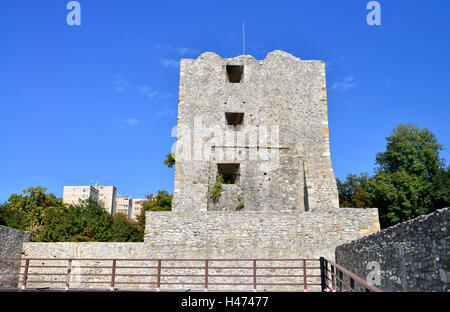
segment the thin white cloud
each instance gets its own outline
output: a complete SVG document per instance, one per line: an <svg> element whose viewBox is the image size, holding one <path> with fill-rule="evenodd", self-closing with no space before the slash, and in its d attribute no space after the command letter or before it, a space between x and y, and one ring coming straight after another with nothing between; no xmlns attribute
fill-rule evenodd
<svg viewBox="0 0 450 312"><path fill-rule="evenodd" d="M162 47L160 43L155 43L154 46L157 50L161 50Z"/></svg>
<svg viewBox="0 0 450 312"><path fill-rule="evenodd" d="M130 84L129 83L127 80L125 80L121 74L119 74L115 76L112 82L113 86L113 90L117 92L122 93L128 90Z"/></svg>
<svg viewBox="0 0 450 312"><path fill-rule="evenodd" d="M170 45L164 45L158 42L153 45L153 46L156 50L171 53L175 53L182 56L199 54L200 50L198 49L186 46L179 46L175 47Z"/></svg>
<svg viewBox="0 0 450 312"><path fill-rule="evenodd" d="M171 115L175 114L176 113L176 109L173 108L168 105L164 105L156 112L155 116L159 118L164 116Z"/></svg>
<svg viewBox="0 0 450 312"><path fill-rule="evenodd" d="M356 84L354 76L349 76L340 82L334 82L331 87L332 90L335 90L343 92L353 88L357 85Z"/></svg>
<svg viewBox="0 0 450 312"><path fill-rule="evenodd" d="M160 97L162 99L167 99L173 98L177 97L173 94L169 93L163 93L165 94L161 94Z"/></svg>
<svg viewBox="0 0 450 312"><path fill-rule="evenodd" d="M132 118L126 118L122 120L124 121L123 122L128 125L131 126L136 126L139 122L139 120Z"/></svg>
<svg viewBox="0 0 450 312"><path fill-rule="evenodd" d="M137 87L139 94L145 96L149 98L153 98L160 93L158 92L160 91L153 90L151 87L147 86L139 86L141 87Z"/></svg>
<svg viewBox="0 0 450 312"><path fill-rule="evenodd" d="M177 60L173 59L162 58L161 60L160 58L160 63L165 67L167 67L178 68L180 64L181 63Z"/></svg>
<svg viewBox="0 0 450 312"><path fill-rule="evenodd" d="M189 55L198 54L199 52L199 50L193 48L187 47L180 47L176 49L179 54L182 55Z"/></svg>

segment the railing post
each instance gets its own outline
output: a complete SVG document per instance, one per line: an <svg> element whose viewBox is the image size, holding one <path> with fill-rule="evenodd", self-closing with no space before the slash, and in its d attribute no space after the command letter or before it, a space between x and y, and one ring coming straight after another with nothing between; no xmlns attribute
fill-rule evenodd
<svg viewBox="0 0 450 312"><path fill-rule="evenodd" d="M205 260L205 286L204 291L207 292L208 290L208 268L209 260Z"/></svg>
<svg viewBox="0 0 450 312"><path fill-rule="evenodd" d="M325 292L327 288L326 278L326 274L325 259L324 257L320 257L320 263L321 281L321 286L322 292Z"/></svg>
<svg viewBox="0 0 450 312"><path fill-rule="evenodd" d="M307 292L307 276L306 265L306 261L307 260L303 259L303 280L304 288L304 292Z"/></svg>
<svg viewBox="0 0 450 312"><path fill-rule="evenodd" d="M160 291L161 277L161 260L158 260L157 277L157 286L156 290L159 291Z"/></svg>
<svg viewBox="0 0 450 312"><path fill-rule="evenodd" d="M116 264L116 259L113 259L112 266L111 281L110 290L113 291L114 291L115 283Z"/></svg>
<svg viewBox="0 0 450 312"><path fill-rule="evenodd" d="M256 292L257 286L257 266L256 259L254 259L253 262L253 292Z"/></svg>
<svg viewBox="0 0 450 312"><path fill-rule="evenodd" d="M353 278L349 277L350 279L350 287L352 291L355 291L355 282Z"/></svg>
<svg viewBox="0 0 450 312"><path fill-rule="evenodd" d="M66 279L66 289L67 291L70 287L70 278L72 266L72 259L69 259L68 261L68 265Z"/></svg>
<svg viewBox="0 0 450 312"><path fill-rule="evenodd" d="M331 269L331 280L332 292L335 292L336 290L336 280L335 273L336 275L334 265L330 265Z"/></svg>
<svg viewBox="0 0 450 312"><path fill-rule="evenodd" d="M339 274L338 273L339 277L339 290L340 292L344 292L345 288L344 290L343 274L344 273L340 270L338 270Z"/></svg>
<svg viewBox="0 0 450 312"><path fill-rule="evenodd" d="M28 272L29 264L30 260L28 259L26 259L25 262L25 266L23 275L22 288L22 289L26 289L26 287L28 276Z"/></svg>

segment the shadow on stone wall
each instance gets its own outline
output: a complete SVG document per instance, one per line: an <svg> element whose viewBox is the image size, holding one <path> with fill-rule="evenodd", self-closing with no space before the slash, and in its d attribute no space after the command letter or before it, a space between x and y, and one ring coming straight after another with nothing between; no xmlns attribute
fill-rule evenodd
<svg viewBox="0 0 450 312"><path fill-rule="evenodd" d="M450 218L450 208L444 208L428 215L419 217L399 224L376 233L340 246L336 247L336 262L359 276L372 282L381 289L388 291L449 291L450 275L449 269L450 263L450 232L449 228Z"/></svg>
<svg viewBox="0 0 450 312"><path fill-rule="evenodd" d="M21 258L22 254L23 242L30 242L30 233L15 229L3 226L0 226L0 258ZM0 280L7 281L17 281L19 278L19 276L13 274L17 274L20 272L20 268L8 267L3 267L1 266L20 265L21 261L20 260L16 261L0 260ZM0 288L14 288L18 287L18 282L0 282ZM13 275L3 275L3 273L10 273Z"/></svg>

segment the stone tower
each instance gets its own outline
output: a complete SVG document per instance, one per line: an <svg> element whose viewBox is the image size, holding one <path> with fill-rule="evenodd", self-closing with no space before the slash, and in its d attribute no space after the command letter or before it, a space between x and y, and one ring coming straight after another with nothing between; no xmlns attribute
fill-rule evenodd
<svg viewBox="0 0 450 312"><path fill-rule="evenodd" d="M196 59L181 59L174 194L172 210L175 212L227 210L263 211L303 211L339 207L337 189L330 157L325 69L324 61L304 61L288 53L277 50L268 54L264 60L259 61L248 55L225 59L212 52L203 53ZM210 196L219 174L225 182L218 197Z"/></svg>

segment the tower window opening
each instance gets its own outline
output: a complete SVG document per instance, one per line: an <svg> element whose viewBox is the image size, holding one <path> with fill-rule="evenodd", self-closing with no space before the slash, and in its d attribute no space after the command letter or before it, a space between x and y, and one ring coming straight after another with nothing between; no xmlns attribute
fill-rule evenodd
<svg viewBox="0 0 450 312"><path fill-rule="evenodd" d="M221 175L223 179L225 184L235 184L238 179L240 175L239 168L240 170L240 164L231 163L227 163L225 164L218 164L218 175Z"/></svg>
<svg viewBox="0 0 450 312"><path fill-rule="evenodd" d="M231 125L235 127L243 124L244 113L240 113L226 112L225 114L227 125Z"/></svg>
<svg viewBox="0 0 450 312"><path fill-rule="evenodd" d="M229 82L234 83L240 83L241 81L242 75L244 70L244 66L242 65L226 65L226 68Z"/></svg>

